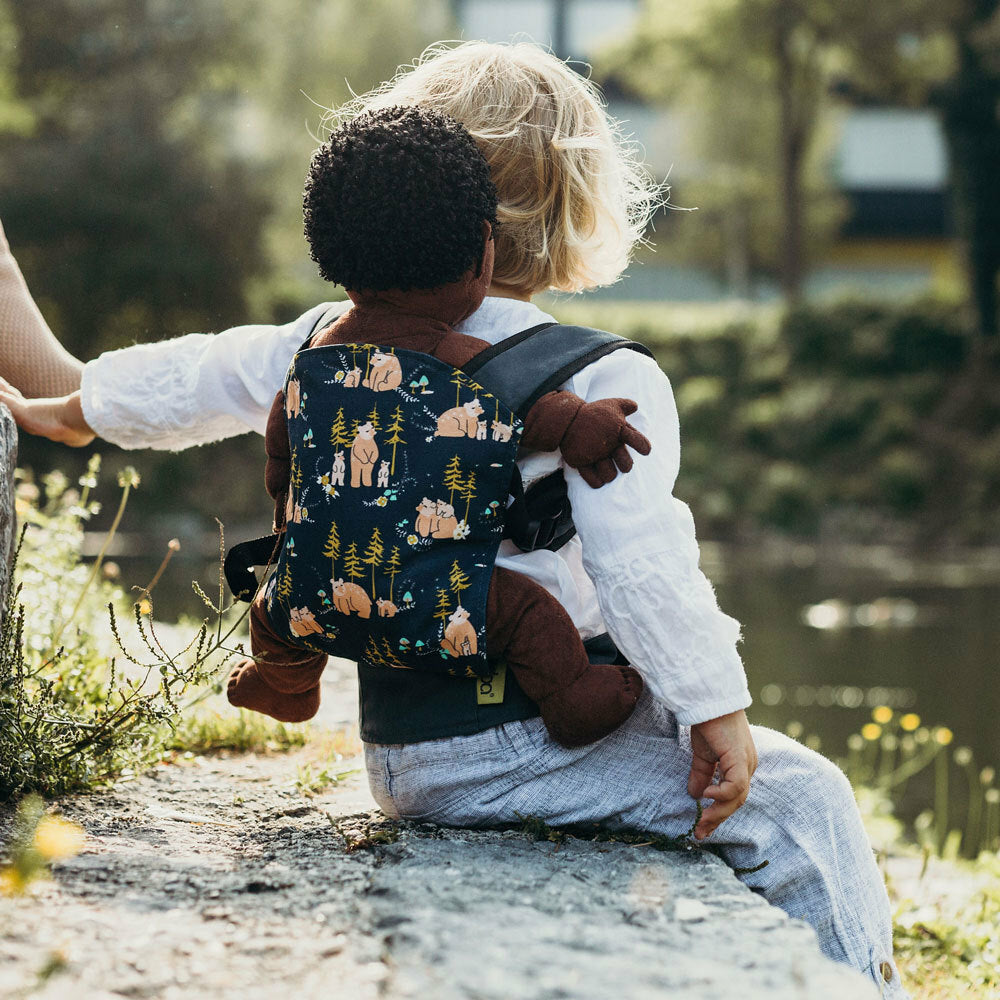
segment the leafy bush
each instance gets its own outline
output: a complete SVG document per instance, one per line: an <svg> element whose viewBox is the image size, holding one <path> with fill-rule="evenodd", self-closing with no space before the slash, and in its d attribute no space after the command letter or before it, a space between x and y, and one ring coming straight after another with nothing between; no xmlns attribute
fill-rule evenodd
<svg viewBox="0 0 1000 1000"><path fill-rule="evenodd" d="M84 525L99 509L91 497L98 469L95 460L81 481L82 493L72 488L59 472L47 476L41 493L30 481L19 488L18 512L25 525L17 563L19 582L10 595L0 631L0 801L32 790L51 795L84 788L143 767L159 758L174 738L172 733L187 696L200 699L232 657L243 651L232 639L239 622L224 626L225 607L208 602L216 621L203 623L187 647L175 655L166 649L153 622L148 596L129 609L124 593L99 577L100 559L90 567L79 559ZM136 477L129 470L120 477L122 496L116 526ZM131 616L131 625L122 623L123 608Z"/></svg>
<svg viewBox="0 0 1000 1000"><path fill-rule="evenodd" d="M962 311L945 302L928 301L904 306L864 303L802 307L782 314L766 309L740 315L715 309L708 323L697 321L693 310L666 305L556 305L561 320L600 326L649 345L673 385L680 417L683 454L676 492L692 506L702 534L720 537L752 534L762 529L812 536L827 523L861 523L844 511L871 514L898 537L925 541L999 543L1000 535L1000 356L976 339Z"/></svg>

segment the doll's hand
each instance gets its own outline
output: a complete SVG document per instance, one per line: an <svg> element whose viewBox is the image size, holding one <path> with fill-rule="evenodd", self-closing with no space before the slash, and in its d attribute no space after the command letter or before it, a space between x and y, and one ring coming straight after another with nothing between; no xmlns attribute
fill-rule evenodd
<svg viewBox="0 0 1000 1000"><path fill-rule="evenodd" d="M0 378L0 401L10 409L18 426L26 432L76 447L82 447L92 442L96 435L84 419L79 391L63 397L27 399L4 379Z"/></svg>
<svg viewBox="0 0 1000 1000"><path fill-rule="evenodd" d="M634 462L628 447L643 455L650 454L651 444L647 438L626 421L626 417L637 410L637 404L633 400L622 398L610 398L583 403L562 439L560 450L567 464L578 470L586 483L595 489L615 479L619 471L626 473L631 470Z"/></svg>

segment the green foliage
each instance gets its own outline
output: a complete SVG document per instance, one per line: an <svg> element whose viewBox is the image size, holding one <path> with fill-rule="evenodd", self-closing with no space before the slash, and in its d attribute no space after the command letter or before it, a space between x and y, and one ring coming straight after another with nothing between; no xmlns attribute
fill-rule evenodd
<svg viewBox="0 0 1000 1000"><path fill-rule="evenodd" d="M900 307L860 302L797 308L778 316L768 313L720 322L719 326L681 328L669 308L607 308L589 313L589 321L650 345L673 386L679 411L683 450L677 492L692 506L702 534L730 538L764 528L811 536L828 524L849 535L860 511L874 514L880 531L892 526L897 541L998 542L1000 536L1000 395L997 390L1000 358L981 351L965 315L949 303L928 301ZM581 318L579 307L556 308L566 322Z"/></svg>
<svg viewBox="0 0 1000 1000"><path fill-rule="evenodd" d="M237 712L229 711L222 713L210 710L198 710L185 713L175 723L165 742L165 749L199 754L227 751L243 753L267 753L282 752L306 745L308 738L308 727L281 723L260 714L241 709Z"/></svg>
<svg viewBox="0 0 1000 1000"><path fill-rule="evenodd" d="M20 582L11 592L0 630L0 800L33 790L50 795L91 787L121 774L132 773L158 759L173 740L171 734L184 697L215 682L216 672L243 649L230 645L236 626L223 627L224 607L211 605L216 620L210 629L207 620L180 654L166 650L151 617L133 606L133 627L118 623L125 596L108 583L96 580L91 568L78 559L84 523L98 511L89 494L96 483L96 465L93 461L79 493L57 472L46 478L42 497L32 482L22 484L17 510L25 525L17 566ZM123 495L133 486L131 475L122 482Z"/></svg>

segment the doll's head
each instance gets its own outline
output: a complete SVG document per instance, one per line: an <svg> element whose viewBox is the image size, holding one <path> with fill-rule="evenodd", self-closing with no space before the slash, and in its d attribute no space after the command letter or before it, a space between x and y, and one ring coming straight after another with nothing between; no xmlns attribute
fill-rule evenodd
<svg viewBox="0 0 1000 1000"><path fill-rule="evenodd" d="M394 107L365 113L337 129L313 156L304 193L305 231L312 255L323 277L344 286L354 299L377 301L381 293L392 293L396 303L434 290L434 300L461 297L465 316L478 307L493 275L492 232L496 225L496 192L485 160L465 129L447 116L418 107ZM453 323L465 317L448 314L440 318ZM454 303L442 307L455 313Z"/></svg>

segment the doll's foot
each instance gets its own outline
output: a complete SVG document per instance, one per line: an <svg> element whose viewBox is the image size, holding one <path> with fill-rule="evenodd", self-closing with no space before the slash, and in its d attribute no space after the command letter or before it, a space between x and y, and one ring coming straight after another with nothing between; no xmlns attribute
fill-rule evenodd
<svg viewBox="0 0 1000 1000"><path fill-rule="evenodd" d="M608 735L624 723L633 712L643 689L643 679L633 667L607 664L594 664L569 685L545 699L539 704L543 720L552 738L565 747L574 747L589 744Z"/></svg>
<svg viewBox="0 0 1000 1000"><path fill-rule="evenodd" d="M232 705L265 714L280 721L291 723L302 722L314 717L319 709L320 699L320 684L301 693L285 693L277 691L265 682L255 661L249 658L240 662L234 669L228 681L227 698Z"/></svg>

